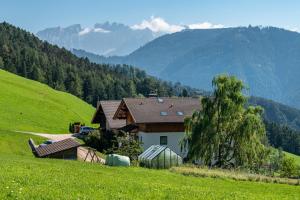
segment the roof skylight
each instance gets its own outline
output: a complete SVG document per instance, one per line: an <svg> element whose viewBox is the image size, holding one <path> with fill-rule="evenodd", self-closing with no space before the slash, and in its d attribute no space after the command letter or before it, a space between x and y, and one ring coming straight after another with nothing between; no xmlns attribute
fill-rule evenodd
<svg viewBox="0 0 300 200"><path fill-rule="evenodd" d="M182 111L178 111L175 113L179 116L183 116L183 112Z"/></svg>
<svg viewBox="0 0 300 200"><path fill-rule="evenodd" d="M167 116L169 114L167 112L163 111L161 111L160 114L162 116Z"/></svg>

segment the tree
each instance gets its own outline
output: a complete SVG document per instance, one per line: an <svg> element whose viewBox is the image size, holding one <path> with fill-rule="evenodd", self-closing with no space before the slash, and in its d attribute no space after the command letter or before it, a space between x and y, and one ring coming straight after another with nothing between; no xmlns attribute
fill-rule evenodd
<svg viewBox="0 0 300 200"><path fill-rule="evenodd" d="M140 142L133 136L128 133L123 132L121 131L116 139L118 146L114 146L106 151L106 153L113 153L122 155L127 156L131 159L130 160L135 162L138 160L138 156L143 152L141 146Z"/></svg>
<svg viewBox="0 0 300 200"><path fill-rule="evenodd" d="M269 122L265 120L267 134L269 141L270 145L271 145L276 148L280 147L285 151L295 154L300 155L300 132L292 129L285 125L276 124L276 123Z"/></svg>
<svg viewBox="0 0 300 200"><path fill-rule="evenodd" d="M299 173L298 172L297 165L295 159L290 157L284 156L283 160L282 160L280 172L280 176L285 177L294 177L298 176Z"/></svg>
<svg viewBox="0 0 300 200"><path fill-rule="evenodd" d="M261 141L265 136L265 128L261 116L263 110L259 107L249 107L245 110L245 104L247 99L242 92L245 87L241 81L232 76L222 75L214 78L212 82L214 89L213 97L206 97L202 98L202 109L193 113L191 118L185 119L186 133L182 143L182 148L188 147L189 151L189 158L195 159L199 159L207 165L212 166L223 167L253 166L260 164L261 156L264 155L264 146Z"/></svg>
<svg viewBox="0 0 300 200"><path fill-rule="evenodd" d="M188 93L187 89L184 88L182 91L182 92L181 96L184 97L188 97Z"/></svg>
<svg viewBox="0 0 300 200"><path fill-rule="evenodd" d="M0 68L3 68L4 66L4 62L1 56L0 57Z"/></svg>

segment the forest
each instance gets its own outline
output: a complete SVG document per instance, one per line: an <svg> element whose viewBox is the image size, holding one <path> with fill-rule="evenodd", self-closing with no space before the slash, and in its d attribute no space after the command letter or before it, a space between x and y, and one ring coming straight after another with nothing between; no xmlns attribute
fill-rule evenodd
<svg viewBox="0 0 300 200"><path fill-rule="evenodd" d="M168 96L193 95L197 90L182 86L178 83L173 84L169 82L163 81L147 75L144 71L138 69L127 65L119 65L97 64L91 62L86 58L78 58L67 50L40 40L32 34L5 22L0 24L0 68L24 77L44 83L55 89L68 92L78 97L95 106L98 100L119 99L126 97L145 96L152 92L156 92L159 96Z"/></svg>

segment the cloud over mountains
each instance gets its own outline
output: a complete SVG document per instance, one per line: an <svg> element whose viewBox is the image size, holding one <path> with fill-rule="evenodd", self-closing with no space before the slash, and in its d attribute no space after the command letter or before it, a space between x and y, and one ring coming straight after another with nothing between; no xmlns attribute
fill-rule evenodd
<svg viewBox="0 0 300 200"><path fill-rule="evenodd" d="M143 20L140 24L136 24L130 27L133 28L131 29L138 30L149 29L154 32L172 33L181 31L185 29L205 29L220 28L224 28L224 25L220 24L213 24L209 22L197 23L186 25L182 25L170 24L160 17L158 17L150 16L152 17L148 20Z"/></svg>

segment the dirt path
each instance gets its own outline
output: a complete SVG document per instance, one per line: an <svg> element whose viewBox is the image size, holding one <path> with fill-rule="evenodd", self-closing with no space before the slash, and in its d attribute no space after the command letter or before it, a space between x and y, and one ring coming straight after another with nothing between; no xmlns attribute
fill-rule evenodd
<svg viewBox="0 0 300 200"><path fill-rule="evenodd" d="M56 134L40 133L33 132L23 131L17 131L15 132L21 133L30 134L39 136L47 138L53 140L57 141L66 139L70 138L74 139L75 137L74 138L73 134Z"/></svg>

